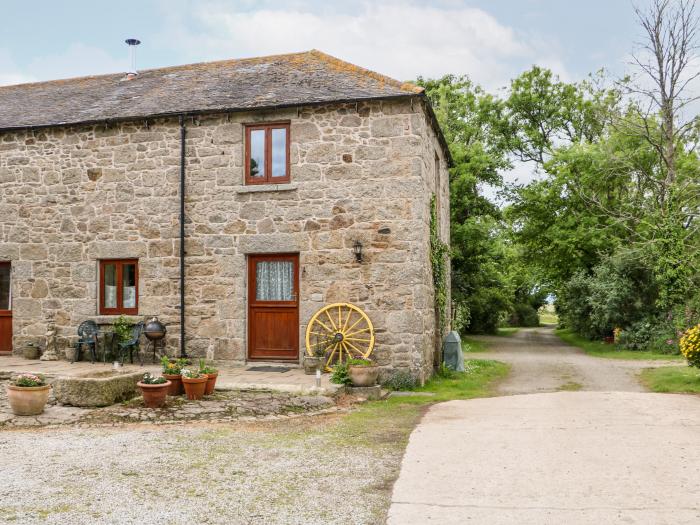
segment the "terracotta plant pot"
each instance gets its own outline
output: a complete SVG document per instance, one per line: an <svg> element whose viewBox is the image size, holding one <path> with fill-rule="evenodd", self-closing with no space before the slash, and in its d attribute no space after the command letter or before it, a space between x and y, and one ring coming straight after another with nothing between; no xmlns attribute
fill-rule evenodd
<svg viewBox="0 0 700 525"><path fill-rule="evenodd" d="M143 396L145 408L160 408L164 406L166 402L167 395L172 384L171 380L165 383L159 384L147 384L140 382L136 383L141 390Z"/></svg>
<svg viewBox="0 0 700 525"><path fill-rule="evenodd" d="M210 395L214 393L216 381L218 376L218 371L217 373L207 374L207 380L204 395Z"/></svg>
<svg viewBox="0 0 700 525"><path fill-rule="evenodd" d="M352 385L358 387L367 387L376 385L379 373L379 367L375 365L371 366L364 366L350 365L348 368L348 373L352 382Z"/></svg>
<svg viewBox="0 0 700 525"><path fill-rule="evenodd" d="M12 385L7 385L7 395L12 411L16 415L25 416L38 415L43 412L48 399L50 389L50 385L39 386L35 387L20 387Z"/></svg>
<svg viewBox="0 0 700 525"><path fill-rule="evenodd" d="M201 399L204 395L207 384L208 378L204 376L200 378L192 378L182 377L182 382L184 386L185 393L188 399L193 400L197 400Z"/></svg>
<svg viewBox="0 0 700 525"><path fill-rule="evenodd" d="M184 389L182 381L182 378L180 374L163 374L161 375L171 383L168 390L167 395L174 396L179 396L184 394Z"/></svg>

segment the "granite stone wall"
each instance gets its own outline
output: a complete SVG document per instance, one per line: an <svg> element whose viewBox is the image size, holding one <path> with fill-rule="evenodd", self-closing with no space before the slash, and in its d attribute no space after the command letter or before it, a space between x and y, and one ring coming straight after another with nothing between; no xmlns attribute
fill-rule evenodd
<svg viewBox="0 0 700 525"><path fill-rule="evenodd" d="M186 149L186 298L188 354L240 362L246 359L246 258L247 254L294 252L300 254L300 349L307 320L322 305L339 301L356 303L369 314L377 330L376 357L385 368L406 368L421 376L429 375L436 338L428 236L430 195L440 193L442 235L447 242L449 234L447 165L421 100L386 101L188 118ZM178 119L158 119L149 121L0 133L0 260L11 260L14 351L19 353L26 342L43 340L48 316L54 316L62 344L73 342L78 324L89 317L107 325L113 318L98 315L98 264L104 258L139 258L139 316L156 315L169 326L167 350L175 355L179 342L179 201L180 147ZM290 121L291 183L273 186L244 186L244 123ZM364 244L364 262L356 263L351 246L357 239Z"/></svg>

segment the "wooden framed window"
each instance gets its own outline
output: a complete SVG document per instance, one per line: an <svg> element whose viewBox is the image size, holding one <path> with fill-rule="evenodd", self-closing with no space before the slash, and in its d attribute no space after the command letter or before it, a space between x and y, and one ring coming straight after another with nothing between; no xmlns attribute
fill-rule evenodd
<svg viewBox="0 0 700 525"><path fill-rule="evenodd" d="M289 123L275 123L277 124L251 125L246 126L245 159L245 184L273 184L289 182L290 178L289 164L290 154Z"/></svg>
<svg viewBox="0 0 700 525"><path fill-rule="evenodd" d="M120 314L133 315L138 314L138 259L110 259L100 261L100 294L99 313L103 315L116 315Z"/></svg>

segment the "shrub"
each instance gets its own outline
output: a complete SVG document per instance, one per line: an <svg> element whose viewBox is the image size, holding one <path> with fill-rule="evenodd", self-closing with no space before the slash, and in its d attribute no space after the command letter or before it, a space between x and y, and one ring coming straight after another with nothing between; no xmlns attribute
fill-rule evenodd
<svg viewBox="0 0 700 525"><path fill-rule="evenodd" d="M350 385L352 382L349 376L347 363L337 363L332 369L330 381L335 384L344 385Z"/></svg>
<svg viewBox="0 0 700 525"><path fill-rule="evenodd" d="M510 326L525 327L530 327L539 326L539 318L538 311L532 305L524 303L518 303L513 306L513 311L510 316L509 323Z"/></svg>
<svg viewBox="0 0 700 525"><path fill-rule="evenodd" d="M114 322L112 326L112 329L120 343L124 343L130 340L132 335L132 329L133 325L124 315L120 315Z"/></svg>
<svg viewBox="0 0 700 525"><path fill-rule="evenodd" d="M633 323L627 328L620 331L616 342L622 347L629 350L646 350L659 353L670 354L677 354L679 350L678 347L678 338L675 329L671 323L660 321L652 318L649 318Z"/></svg>
<svg viewBox="0 0 700 525"><path fill-rule="evenodd" d="M407 370L396 370L383 381L383 386L391 390L400 391L413 390L418 384L417 378Z"/></svg>
<svg viewBox="0 0 700 525"><path fill-rule="evenodd" d="M690 366L699 367L700 369L700 323L685 332L680 341L680 350Z"/></svg>

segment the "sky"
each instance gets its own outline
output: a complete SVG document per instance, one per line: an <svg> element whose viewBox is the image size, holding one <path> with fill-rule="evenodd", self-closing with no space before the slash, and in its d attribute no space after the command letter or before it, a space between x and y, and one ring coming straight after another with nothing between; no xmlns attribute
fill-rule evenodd
<svg viewBox="0 0 700 525"><path fill-rule="evenodd" d="M303 0L278 1L254 0L61 0L1 0L3 25L0 35L0 85L127 71L129 62L125 38L134 37L143 41L137 51L137 69L145 69L188 63L301 51L313 48L401 80L440 76L448 73L463 74L489 90L502 89L513 78L533 64L548 67L566 81L579 80L604 67L615 76L625 73L629 56L640 37L630 0L375 0L371 1ZM520 166L511 177L528 179L529 167ZM643 6L650 0L640 0L636 3Z"/></svg>

